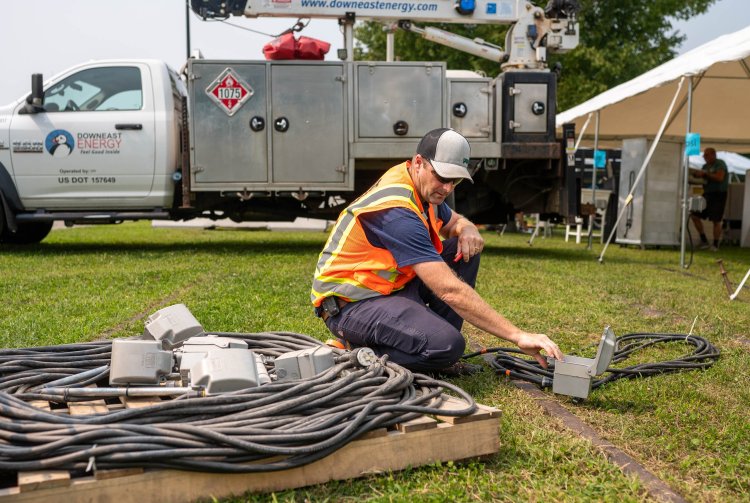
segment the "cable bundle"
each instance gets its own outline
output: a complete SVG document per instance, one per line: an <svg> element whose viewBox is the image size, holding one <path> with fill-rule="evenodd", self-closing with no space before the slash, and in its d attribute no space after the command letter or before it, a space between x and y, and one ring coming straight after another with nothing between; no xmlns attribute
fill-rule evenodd
<svg viewBox="0 0 750 503"><path fill-rule="evenodd" d="M706 339L700 336L681 334L634 333L621 336L616 339L616 350L612 359L612 364L620 363L636 352L655 345L674 342L690 344L696 348L692 353L673 360L640 364L623 368L608 367L603 378L593 380L592 389L620 378L630 379L686 370L709 368L720 356L720 351ZM550 363L548 369L544 369L537 361L516 357L511 354L523 354L520 350L513 348L488 348L463 357L468 358L487 353L495 353L494 358L487 360L497 373L531 382L545 388L552 386L554 370L554 359Z"/></svg>
<svg viewBox="0 0 750 503"><path fill-rule="evenodd" d="M106 380L108 369L100 364L108 358L111 342L0 351L1 390L0 395L0 471L66 469L75 471L134 466L217 472L257 472L286 469L306 464L326 456L366 432L413 419L422 414L461 416L473 413L477 407L471 396L456 386L411 372L382 358L365 369L357 362L356 352L339 352L334 367L310 379L280 382L204 398L183 397L140 408L113 410L105 414L76 416L34 408L28 401L54 398L46 395L45 386L82 386L88 383ZM297 349L321 345L317 340L298 334L274 332L258 334L222 334L246 340L253 351L271 356ZM440 410L443 390L451 390L467 404L462 410Z"/></svg>

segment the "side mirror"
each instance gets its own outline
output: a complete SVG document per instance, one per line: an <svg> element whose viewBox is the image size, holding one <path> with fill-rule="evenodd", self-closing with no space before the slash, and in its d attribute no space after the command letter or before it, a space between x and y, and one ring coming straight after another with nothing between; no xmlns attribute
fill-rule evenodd
<svg viewBox="0 0 750 503"><path fill-rule="evenodd" d="M43 75L38 73L36 74L32 74L31 93L26 100L26 105L18 112L22 114L35 114L44 111L43 102L44 102L43 83Z"/></svg>

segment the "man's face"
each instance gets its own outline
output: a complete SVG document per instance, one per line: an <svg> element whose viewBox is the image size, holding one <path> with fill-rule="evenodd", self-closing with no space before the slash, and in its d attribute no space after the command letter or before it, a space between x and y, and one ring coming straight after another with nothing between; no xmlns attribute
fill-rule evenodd
<svg viewBox="0 0 750 503"><path fill-rule="evenodd" d="M445 199L454 189L461 179L446 179L441 177L435 172L434 168L427 159L417 153L414 160L415 175L414 179L416 188L422 200L437 205L441 204Z"/></svg>
<svg viewBox="0 0 750 503"><path fill-rule="evenodd" d="M704 151L703 157L706 162L706 163L711 164L716 160L716 155L715 151L711 149L708 149Z"/></svg>

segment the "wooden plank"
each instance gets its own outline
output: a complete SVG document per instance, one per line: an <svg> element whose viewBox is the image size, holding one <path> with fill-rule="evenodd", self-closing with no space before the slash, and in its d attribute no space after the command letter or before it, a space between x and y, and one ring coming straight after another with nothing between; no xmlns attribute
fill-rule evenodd
<svg viewBox="0 0 750 503"><path fill-rule="evenodd" d="M94 400L83 402L69 402L68 406L70 416L79 415L106 414L109 410L105 401L100 399L98 400Z"/></svg>
<svg viewBox="0 0 750 503"><path fill-rule="evenodd" d="M44 410L45 411L49 411L51 410L49 402L44 400L33 400L28 402L31 405L38 409Z"/></svg>
<svg viewBox="0 0 750 503"><path fill-rule="evenodd" d="M478 409L488 414L492 418L499 418L501 415L501 411L498 409L481 404L477 404Z"/></svg>
<svg viewBox="0 0 750 503"><path fill-rule="evenodd" d="M373 430L366 433L359 437L358 439L378 438L382 437L387 436L388 432L387 428L380 428Z"/></svg>
<svg viewBox="0 0 750 503"><path fill-rule="evenodd" d="M142 474L144 472L144 468L122 468L118 469L114 469L96 470L94 476L96 480L103 480L126 476Z"/></svg>
<svg viewBox="0 0 750 503"><path fill-rule="evenodd" d="M45 489L70 486L71 482L70 472L63 470L50 470L48 471L39 471L19 472L17 476L19 491L23 493Z"/></svg>
<svg viewBox="0 0 750 503"><path fill-rule="evenodd" d="M157 398L149 397L122 397L121 400L124 405L126 409L137 408L141 408L162 403L164 403L161 399Z"/></svg>
<svg viewBox="0 0 750 503"><path fill-rule="evenodd" d="M49 501L63 500L67 503L88 503L92 501L116 501L120 503L141 503L145 501L158 501L164 503L190 501L198 499L223 498L248 492L270 492L345 479L439 462L472 458L494 454L499 450L498 417L459 424L439 423L436 428L409 432L389 431L386 436L353 441L327 457L305 466L276 472L241 474L196 473L171 470L147 471L141 474L96 481L89 478L74 480L70 487L46 489L27 494L0 495L0 501L29 502L45 499Z"/></svg>
<svg viewBox="0 0 750 503"><path fill-rule="evenodd" d="M396 429L404 433L419 431L436 428L437 426L437 422L435 419L425 416L421 416L412 420L397 424Z"/></svg>
<svg viewBox="0 0 750 503"><path fill-rule="evenodd" d="M436 415L436 418L442 421L452 424L459 424L499 417L500 411L489 407L478 405L477 411L469 416L462 416L458 417L454 416L450 416ZM447 395L443 395L444 400L440 408L442 410L450 410L452 411L465 409L467 406L465 402L456 398Z"/></svg>

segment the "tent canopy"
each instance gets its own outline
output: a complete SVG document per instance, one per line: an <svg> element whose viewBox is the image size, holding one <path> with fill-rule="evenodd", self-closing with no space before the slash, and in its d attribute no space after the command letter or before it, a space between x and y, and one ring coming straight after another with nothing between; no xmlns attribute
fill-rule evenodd
<svg viewBox="0 0 750 503"><path fill-rule="evenodd" d="M557 115L557 126L571 122L576 123L576 131L580 132L590 112L600 111L599 130L600 145L619 147L622 139L642 137L654 138L683 76L692 78L692 120L691 131L701 134L701 148L712 147L725 150L750 152L750 26L744 29L718 38L694 49L629 81L611 89L577 106ZM687 125L687 98L688 82L687 77L661 141L684 142ZM587 143L594 138L594 121L592 120L584 134Z"/></svg>

